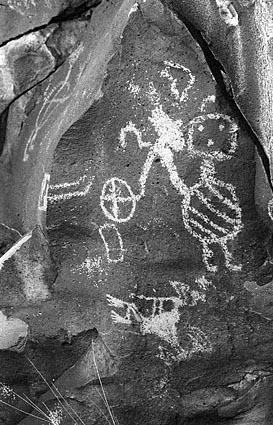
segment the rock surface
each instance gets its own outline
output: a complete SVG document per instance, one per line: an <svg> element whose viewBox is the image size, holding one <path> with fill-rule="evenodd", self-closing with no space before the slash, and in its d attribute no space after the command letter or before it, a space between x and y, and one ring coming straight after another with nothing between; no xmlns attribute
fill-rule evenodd
<svg viewBox="0 0 273 425"><path fill-rule="evenodd" d="M58 6L66 25L50 22L47 28L33 32L52 61L48 69L39 61L29 62L36 80L28 73L22 73L23 89L16 100L8 98L8 116L2 116L6 127L0 172L6 185L0 199L1 235L0 280L3 317L0 337L0 403L0 424L37 425L43 419L52 425L73 424L166 425L203 424L270 425L272 421L272 295L272 224L269 155L270 146L258 109L266 102L257 79L244 67L246 57L235 48L236 40L251 44L253 24L260 8L268 8L264 2L186 1L153 0L136 3L124 0L102 3L95 8L90 19L83 19L67 5ZM261 103L257 109L250 107L248 101L257 95ZM13 45L26 46L25 35ZM209 56L208 50L223 64L224 69ZM250 60L257 65L261 57Z"/></svg>
<svg viewBox="0 0 273 425"><path fill-rule="evenodd" d="M99 4L99 0L47 0L43 2L32 0L2 0L0 6L1 10L0 27L0 45L4 44L10 40L16 38L21 35L47 25L51 20L58 19L66 19L72 16L72 17L86 10L90 12L90 9Z"/></svg>

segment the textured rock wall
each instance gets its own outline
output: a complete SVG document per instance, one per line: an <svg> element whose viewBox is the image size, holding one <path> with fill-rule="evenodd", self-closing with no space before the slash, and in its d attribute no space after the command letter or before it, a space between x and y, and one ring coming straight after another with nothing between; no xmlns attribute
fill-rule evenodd
<svg viewBox="0 0 273 425"><path fill-rule="evenodd" d="M1 235L0 279L1 283L0 368L0 418L3 424L39 424L42 418L53 425L72 424L203 424L272 424L272 257L270 163L270 86L261 86L261 76L271 75L267 67L258 73L259 61L269 62L269 52L259 48L255 43L265 44L268 40L257 36L257 29L270 27L267 2L185 1L177 2L153 0L135 3L125 0L112 2L77 2L37 5L33 2L8 2L8 12L22 15L20 26L1 46L3 86L1 177L3 188L0 199ZM50 11L32 20L26 20L27 10L36 7Z"/></svg>

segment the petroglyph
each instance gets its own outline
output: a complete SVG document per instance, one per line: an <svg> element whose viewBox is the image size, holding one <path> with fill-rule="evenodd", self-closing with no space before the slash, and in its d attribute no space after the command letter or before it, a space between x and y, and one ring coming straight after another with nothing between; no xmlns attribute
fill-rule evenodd
<svg viewBox="0 0 273 425"><path fill-rule="evenodd" d="M90 191L94 181L95 176L88 177L86 174L77 180L72 182L68 182L52 185L49 186L49 194L47 198L49 203L53 203L61 201L65 201L74 198L87 196ZM86 181L85 187L81 190L79 190L79 186ZM61 191L61 193L53 193L57 191ZM71 188L76 189L72 191Z"/></svg>
<svg viewBox="0 0 273 425"><path fill-rule="evenodd" d="M229 26L238 26L239 22L238 14L237 13L235 8L230 0L216 0L216 4L218 8L220 16L225 23Z"/></svg>
<svg viewBox="0 0 273 425"><path fill-rule="evenodd" d="M229 241L234 240L242 229L241 210L233 185L217 179L214 161L230 160L237 147L237 139L238 127L232 118L227 115L215 112L202 115L192 119L186 127L181 119L176 120L172 118L164 111L160 94L151 80L145 93L151 104L150 114L148 119L157 135L156 142L152 144L143 140L143 134L131 120L120 130L119 144L122 149L126 150L128 133L133 134L140 149L148 148L148 153L139 178L139 192L133 196L130 191L130 196L117 196L115 184L110 190L107 199L112 202L111 212L104 210L105 215L110 219L118 222L127 221L133 217L137 202L145 196L146 183L155 159L159 158L162 166L168 171L170 180L177 192L183 197L182 206L182 216L185 227L193 236L199 240L202 246L204 264L209 272L217 272L218 266L212 263L214 253L211 246L218 245L224 255L226 267L234 272L240 270L241 266L233 263L232 256L228 246ZM165 68L160 72L160 77L170 80L170 90L175 99L177 108L181 108L181 103L186 101L195 82L195 78L188 68L170 61L164 61ZM193 157L201 159L200 177L196 184L188 187L179 175L175 162L175 153L185 151ZM189 80L181 95L178 89L178 83L171 73L172 68L186 72L189 76ZM131 211L124 218L120 219L119 203L132 202ZM200 110L204 111L209 103L215 103L215 95L210 95L203 99ZM211 137L205 136L205 129L214 125ZM129 91L132 92L133 82L129 82Z"/></svg>
<svg viewBox="0 0 273 425"><path fill-rule="evenodd" d="M130 10L128 16L129 17L138 10L139 6L138 3L135 3Z"/></svg>
<svg viewBox="0 0 273 425"><path fill-rule="evenodd" d="M34 0L8 0L7 3L8 7L15 10L22 15L24 15L26 12L25 8L26 9L32 8L37 6ZM46 3L49 7L50 5L51 4L47 2L50 0L46 0Z"/></svg>
<svg viewBox="0 0 273 425"><path fill-rule="evenodd" d="M209 103L215 103L216 99L215 95L208 95L208 96L204 98L199 108L200 111L203 112L204 112L207 107Z"/></svg>
<svg viewBox="0 0 273 425"><path fill-rule="evenodd" d="M128 133L133 133L136 137L139 148L141 149L144 147L150 147L152 143L148 142L143 142L142 138L142 134L140 130L138 130L136 126L130 121L126 126L121 129L120 134L120 139L119 137L120 142L120 146L124 149L125 149L127 144L126 139L127 132Z"/></svg>
<svg viewBox="0 0 273 425"><path fill-rule="evenodd" d="M41 107L37 116L34 129L31 133L27 143L25 147L23 158L24 162L28 160L30 152L33 151L36 139L38 135L43 129L46 124L57 108L71 97L70 82L70 76L72 71L73 65L76 61L83 50L83 46L80 44L70 56L68 60L69 64L68 71L64 80L59 82L53 87L49 84L45 91L43 99L43 103ZM46 137L47 134L43 136Z"/></svg>
<svg viewBox="0 0 273 425"><path fill-rule="evenodd" d="M203 339L203 344L200 343L200 339L196 336L201 333L205 335L198 327L188 326L185 332L191 341L190 348L186 349L180 346L178 335L177 326L180 320L180 309L187 305L194 306L199 302L205 302L205 293L195 290L191 290L190 286L178 281L170 281L169 283L178 295L166 297L149 297L142 295L130 295L137 301L133 302L125 302L108 294L107 299L110 306L118 310L123 309L125 314L120 314L112 309L111 315L114 323L130 326L134 322L139 324L140 333L143 335L152 334L156 335L172 347L175 351L177 355L177 359L186 359L195 352L204 351L210 351L211 347L206 336ZM137 306L138 301L144 301L151 311L146 315L140 312Z"/></svg>
<svg viewBox="0 0 273 425"><path fill-rule="evenodd" d="M104 243L107 255L107 259L109 263L116 263L124 261L124 252L123 241L118 229L115 224L109 223L105 223L104 225L100 226L99 231L101 237Z"/></svg>
<svg viewBox="0 0 273 425"><path fill-rule="evenodd" d="M131 94L135 97L140 93L140 86L136 84L132 83L134 82L129 82L129 84L128 89Z"/></svg>
<svg viewBox="0 0 273 425"><path fill-rule="evenodd" d="M270 199L268 202L268 214L271 220L273 221L273 199Z"/></svg>
<svg viewBox="0 0 273 425"><path fill-rule="evenodd" d="M159 354L156 356L165 362L164 363L170 367L173 362L189 359L196 353L208 352L212 352L212 345L207 335L198 327L187 324L185 335L185 339L188 340L187 349L180 349L180 351L174 352L170 350L167 347L160 345L158 347Z"/></svg>
<svg viewBox="0 0 273 425"><path fill-rule="evenodd" d="M200 289L204 291L207 291L209 287L214 287L214 284L213 286L211 281L210 281L203 275L204 276L197 277L195 281Z"/></svg>
<svg viewBox="0 0 273 425"><path fill-rule="evenodd" d="M238 127L229 116L221 114L216 113L200 116L193 119L188 125L188 131L187 146L190 153L196 157L202 158L202 164L200 168L200 177L197 183L189 188L182 203L182 215L185 227L193 236L199 240L202 245L203 251L203 260L208 270L215 273L219 268L211 263L214 253L210 246L217 244L220 246L224 255L226 267L231 270L236 271L240 270L241 266L232 263L232 256L228 248L228 241L233 240L242 229L241 210L234 186L217 179L215 170L214 161L220 161L230 159L237 147L237 135ZM199 125L204 125L206 121L214 121L220 131L223 133L221 138L218 133L217 140L209 139L205 146L205 140L198 133L203 132ZM202 211L198 206L202 205ZM227 135L223 130L227 130Z"/></svg>
<svg viewBox="0 0 273 425"><path fill-rule="evenodd" d="M42 211L46 211L47 209L48 192L49 188L50 174L46 173L45 173L43 178L41 190L39 198L38 209Z"/></svg>
<svg viewBox="0 0 273 425"><path fill-rule="evenodd" d="M160 75L161 77L165 77L169 80L171 84L170 85L171 92L174 96L176 100L177 101L181 103L181 102L185 102L188 98L188 93L193 86L195 82L195 76L191 73L190 69L189 69L182 65L177 63L175 63L172 61L164 61L165 67L161 72ZM185 72L188 76L189 81L186 87L182 92L182 94L180 94L180 93L177 86L177 79L172 76L171 73L171 68L178 69L179 69Z"/></svg>
<svg viewBox="0 0 273 425"><path fill-rule="evenodd" d="M77 274L80 275L84 274L88 276L88 278L92 279L92 285L93 285L98 288L100 283L100 285L102 285L107 277L108 275L108 269L106 265L105 267L105 261L101 256L97 255L98 256L90 257L88 256L82 263L72 268L72 272Z"/></svg>
<svg viewBox="0 0 273 425"><path fill-rule="evenodd" d="M113 177L106 181L103 187L102 192L100 198L100 205L102 210L107 218L113 221L120 223L126 222L130 220L133 216L135 211L136 205L136 198L132 191L132 190L126 181L115 177Z"/></svg>

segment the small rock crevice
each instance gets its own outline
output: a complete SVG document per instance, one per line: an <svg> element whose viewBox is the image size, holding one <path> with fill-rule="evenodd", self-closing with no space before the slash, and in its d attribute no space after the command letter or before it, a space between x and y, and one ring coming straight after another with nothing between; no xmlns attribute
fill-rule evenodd
<svg viewBox="0 0 273 425"><path fill-rule="evenodd" d="M37 26L32 28L9 39L0 44L0 48L4 47L4 46L12 41L18 40L24 36L28 35L35 32L44 30L45 29L52 24L59 24L66 21L80 19L86 19L84 20L90 19L94 8L98 6L103 0L84 0L83 2L79 2L80 4L73 6L68 7L62 11L48 22L42 25ZM0 7L9 7L6 5L0 4Z"/></svg>

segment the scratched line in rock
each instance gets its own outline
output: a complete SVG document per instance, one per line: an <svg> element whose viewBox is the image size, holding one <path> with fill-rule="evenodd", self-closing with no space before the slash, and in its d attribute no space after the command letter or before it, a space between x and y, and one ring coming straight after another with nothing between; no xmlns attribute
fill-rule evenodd
<svg viewBox="0 0 273 425"><path fill-rule="evenodd" d="M37 137L40 132L44 127L56 109L61 104L68 100L71 96L69 79L72 71L73 65L76 61L83 50L83 46L80 44L70 56L68 60L69 66L65 79L57 84L52 88L49 84L46 89L44 95L44 100L42 105L38 113L33 131L32 131L24 149L23 160L25 163L29 158L30 152L33 151ZM47 133L50 131L48 129Z"/></svg>

